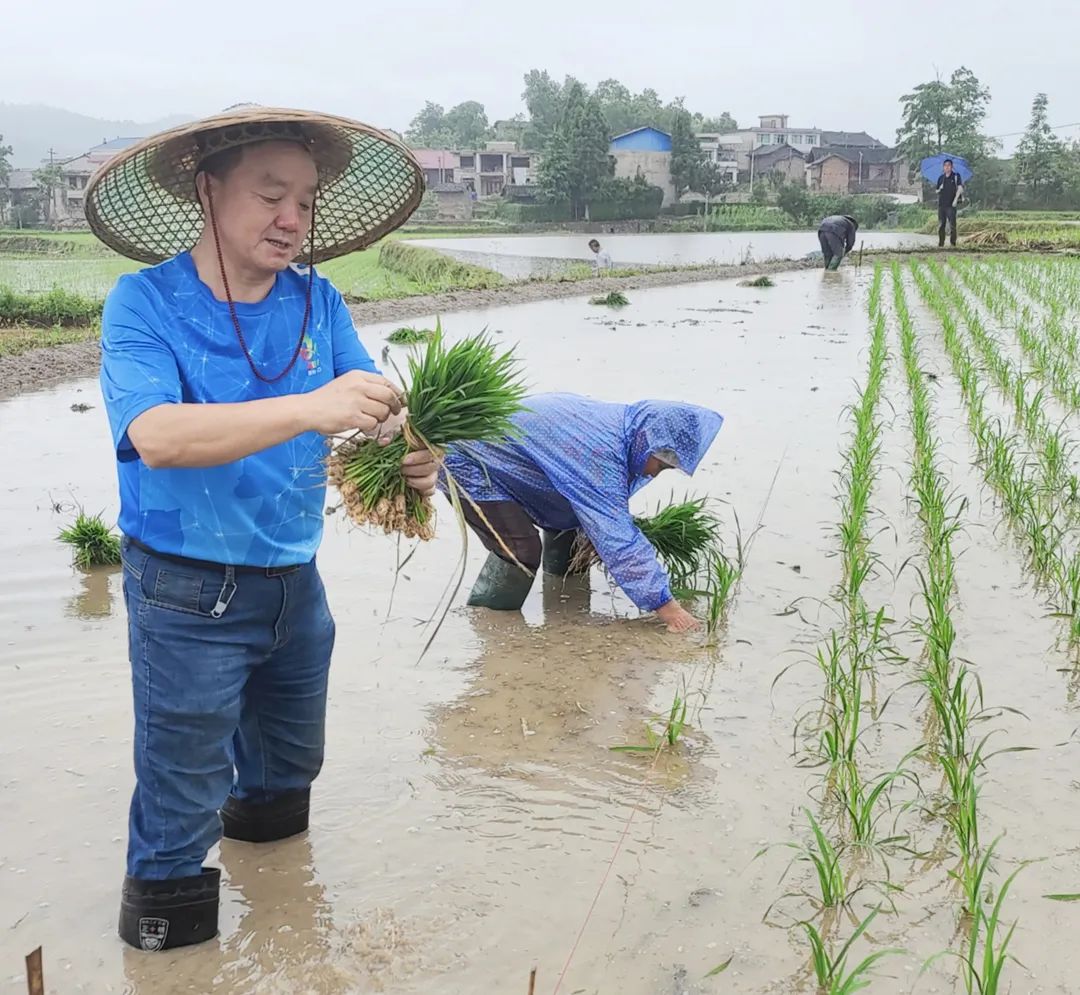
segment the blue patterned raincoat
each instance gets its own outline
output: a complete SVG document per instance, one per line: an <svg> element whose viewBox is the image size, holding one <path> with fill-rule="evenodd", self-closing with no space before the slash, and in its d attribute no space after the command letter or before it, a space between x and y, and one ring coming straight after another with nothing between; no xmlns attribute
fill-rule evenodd
<svg viewBox="0 0 1080 995"><path fill-rule="evenodd" d="M641 610L654 611L672 599L667 576L653 549L634 522L629 509L629 498L650 480L643 474L648 457L665 449L677 457L678 469L693 475L721 428L723 417L711 410L688 404L660 401L643 401L628 405L602 402L571 394L540 394L525 399L525 410L513 418L519 434L499 443L461 443L449 448L445 466L474 502L513 501L523 508L536 525L551 530L581 529L586 533L614 580Z"/></svg>

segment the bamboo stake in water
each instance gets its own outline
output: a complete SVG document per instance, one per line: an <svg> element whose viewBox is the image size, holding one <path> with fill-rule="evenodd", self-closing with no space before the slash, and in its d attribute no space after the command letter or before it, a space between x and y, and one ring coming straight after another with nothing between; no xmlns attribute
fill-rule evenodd
<svg viewBox="0 0 1080 995"><path fill-rule="evenodd" d="M530 973L528 995L535 995L535 991L537 968L534 967Z"/></svg>
<svg viewBox="0 0 1080 995"><path fill-rule="evenodd" d="M45 990L43 978L42 950L40 946L25 957L26 964L28 995L45 995Z"/></svg>

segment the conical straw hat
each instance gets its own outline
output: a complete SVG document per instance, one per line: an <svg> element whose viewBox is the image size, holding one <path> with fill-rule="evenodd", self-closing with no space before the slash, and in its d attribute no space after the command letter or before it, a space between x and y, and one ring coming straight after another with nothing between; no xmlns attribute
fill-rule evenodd
<svg viewBox="0 0 1080 995"><path fill-rule="evenodd" d="M391 135L350 119L306 111L246 106L157 134L113 157L88 183L85 214L94 234L119 254L154 265L193 247L202 232L204 218L193 181L199 164L211 154L253 142L276 139L302 142L310 149L320 176L313 261L322 262L366 247L404 223L419 204L424 186L423 172L411 152Z"/></svg>

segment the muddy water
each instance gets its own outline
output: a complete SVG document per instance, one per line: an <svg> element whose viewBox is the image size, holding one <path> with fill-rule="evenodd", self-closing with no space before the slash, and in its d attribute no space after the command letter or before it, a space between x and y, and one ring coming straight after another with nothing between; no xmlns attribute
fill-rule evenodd
<svg viewBox="0 0 1080 995"><path fill-rule="evenodd" d="M780 851L753 862L763 843L795 838L814 776L796 768L790 755L792 718L819 690L812 667L797 668L773 689L776 673L815 645L816 631L788 605L824 596L837 578L830 526L842 410L864 368L866 272L782 274L768 292L721 283L633 292L631 306L615 314L572 299L445 316L450 335L488 327L519 346L536 388L575 390L609 398L680 397L717 407L728 420L697 478L673 486L730 500L747 532L763 520L729 630L716 650L660 632L596 575L590 590L550 582L534 591L522 616L498 616L454 607L430 654L418 661L424 622L452 574L460 540L450 525L409 563L389 605L394 546L331 517L320 561L339 626L328 721L328 752L308 836L265 847L224 843L210 858L225 869L221 938L201 948L150 957L124 949L114 934L130 776L130 709L123 612L116 574L79 575L52 538L74 503L115 514L113 471L104 416L90 381L0 403L0 461L19 470L0 485L2 522L0 754L0 992L20 992L22 955L43 943L50 992L86 992L525 993L531 966L539 966L537 992L552 992L620 839L626 837L559 991L639 994L806 991L805 952L796 935L762 922L787 859ZM1067 929L1069 907L1038 902L1040 892L1078 890L1067 874L1080 802L1068 748L1005 757L988 791L1002 808L1011 858L1053 855L1054 861L1018 880L1025 960L1044 992L1068 991L1065 944L1040 942ZM1039 716L1049 747L1076 715L1043 624L1033 650L1002 632L1038 618L1030 599L995 597L993 643L981 640L979 608L988 578L965 575L965 605L976 605L964 635L996 700L1019 694ZM921 958L938 951L952 919L937 874L931 894L918 881L878 939L913 949L872 991L909 991ZM643 725L686 686L694 713L683 747L655 767L608 747L643 742ZM672 493L672 483L659 480L640 497L643 509ZM944 969L919 990L955 991ZM393 324L364 330L373 353ZM1007 791L1017 781L1033 792L1037 809ZM702 976L734 953L731 969L708 982ZM471 547L466 580L474 576L481 556ZM79 400L97 405L82 415L69 410Z"/></svg>
<svg viewBox="0 0 1080 995"><path fill-rule="evenodd" d="M815 232L662 233L656 234L609 234L600 236L616 267L651 265L737 264L748 259L759 263L779 259L798 259L820 249ZM589 235L549 235L541 236L481 237L409 240L414 243L443 251L465 261L492 268L513 279L549 275L568 263L590 262L595 258L588 248ZM932 237L916 233L866 232L858 236L866 248L890 249L933 244Z"/></svg>

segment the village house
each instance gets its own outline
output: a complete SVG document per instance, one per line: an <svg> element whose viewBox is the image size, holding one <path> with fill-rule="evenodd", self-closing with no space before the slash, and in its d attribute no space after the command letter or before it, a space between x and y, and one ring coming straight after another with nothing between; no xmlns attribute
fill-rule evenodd
<svg viewBox="0 0 1080 995"><path fill-rule="evenodd" d="M33 171L28 169L12 169L9 174L6 186L7 197L5 204L0 197L0 224L20 228L39 218L38 203L39 190L33 178Z"/></svg>
<svg viewBox="0 0 1080 995"><path fill-rule="evenodd" d="M428 189L440 184L458 184L481 197L498 197L508 185L524 185L534 182L539 157L536 153L520 151L515 142L487 142L484 150L460 150L417 148L411 150L420 163Z"/></svg>
<svg viewBox="0 0 1080 995"><path fill-rule="evenodd" d="M428 186L428 190L436 197L436 219L440 221L470 221L473 215L473 193L462 184L451 182L439 182Z"/></svg>
<svg viewBox="0 0 1080 995"><path fill-rule="evenodd" d="M93 147L82 155L60 163L60 181L53 191L48 220L55 227L82 227L86 225L84 212L85 190L93 174L118 153L138 142L140 138L117 138Z"/></svg>
<svg viewBox="0 0 1080 995"><path fill-rule="evenodd" d="M806 168L808 185L814 192L851 194L858 193L875 194L913 194L919 192L919 185L909 180L909 165L897 150L885 147L849 146L824 146L808 155Z"/></svg>
<svg viewBox="0 0 1080 995"><path fill-rule="evenodd" d="M703 132L696 135L701 150L710 162L714 163L732 186L738 183L738 151L740 144L740 139L733 133L707 133Z"/></svg>
<svg viewBox="0 0 1080 995"><path fill-rule="evenodd" d="M641 127L617 136L611 140L609 151L614 161L614 174L616 178L633 179L640 176L647 182L663 191L663 207L675 202L675 190L671 175L672 140L670 134L651 127Z"/></svg>

